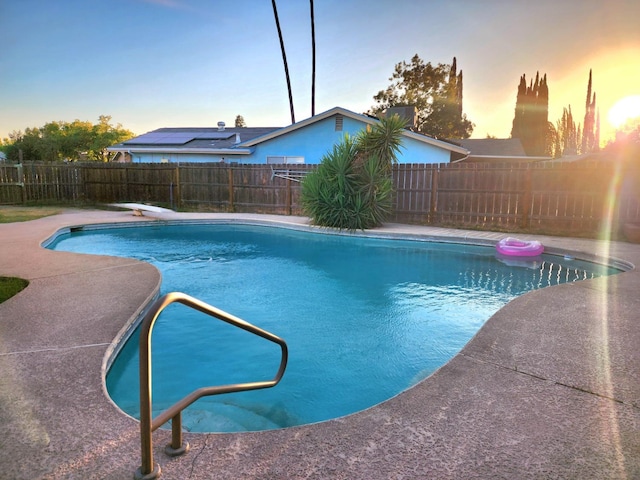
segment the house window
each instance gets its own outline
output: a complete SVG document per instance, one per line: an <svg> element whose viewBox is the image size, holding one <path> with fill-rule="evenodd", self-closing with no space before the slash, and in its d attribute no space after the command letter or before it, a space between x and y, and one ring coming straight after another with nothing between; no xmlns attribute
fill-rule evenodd
<svg viewBox="0 0 640 480"><path fill-rule="evenodd" d="M335 131L342 131L343 129L343 122L344 118L343 115L338 114L335 118Z"/></svg>
<svg viewBox="0 0 640 480"><path fill-rule="evenodd" d="M267 156L266 160L268 164L304 164L304 156Z"/></svg>

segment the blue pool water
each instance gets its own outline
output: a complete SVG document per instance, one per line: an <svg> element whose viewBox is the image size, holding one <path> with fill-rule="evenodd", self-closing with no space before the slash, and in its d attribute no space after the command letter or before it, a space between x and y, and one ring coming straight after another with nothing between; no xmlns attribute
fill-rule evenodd
<svg viewBox="0 0 640 480"><path fill-rule="evenodd" d="M533 289L610 274L617 270L601 265L546 255L535 261L516 265L497 259L493 248L467 245L380 239L322 234L259 226L202 224L125 227L78 231L58 237L48 248L77 252L131 257L153 263L163 274L162 292L181 291L243 319L288 341L290 362L282 381L275 388L203 398L184 411L183 424L188 430L224 432L271 429L316 422L353 413L386 400L433 373L459 351L491 315L515 297ZM272 379L280 362L280 347L180 305L171 305L158 319L152 336L154 416L198 387ZM106 377L108 393L123 410L133 416L139 416L138 379L138 339L137 331L122 349Z"/></svg>

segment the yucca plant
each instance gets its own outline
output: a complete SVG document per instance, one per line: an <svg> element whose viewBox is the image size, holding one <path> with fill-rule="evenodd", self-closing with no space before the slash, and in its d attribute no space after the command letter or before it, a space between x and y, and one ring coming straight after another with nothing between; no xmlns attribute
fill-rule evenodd
<svg viewBox="0 0 640 480"><path fill-rule="evenodd" d="M402 144L402 133L406 125L406 121L396 114L390 117L383 119L378 123L373 126L361 131L358 137L358 149L365 158L376 156L385 168L390 172L392 164L397 163L397 155L400 151Z"/></svg>
<svg viewBox="0 0 640 480"><path fill-rule="evenodd" d="M325 155L317 170L307 175L302 184L302 207L314 224L348 230L368 229L381 225L391 212L392 198L391 165L397 161L397 154L401 146L401 137L404 123L395 115L362 132L355 138L345 135L344 139Z"/></svg>

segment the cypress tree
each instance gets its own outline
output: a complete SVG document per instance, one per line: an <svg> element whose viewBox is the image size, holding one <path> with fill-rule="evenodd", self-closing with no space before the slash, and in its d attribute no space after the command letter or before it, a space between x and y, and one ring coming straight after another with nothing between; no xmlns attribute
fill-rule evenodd
<svg viewBox="0 0 640 480"><path fill-rule="evenodd" d="M447 92L448 97L447 99L452 111L451 113L462 117L462 69L458 74L457 69L457 60L454 56L453 59L449 74Z"/></svg>
<svg viewBox="0 0 640 480"><path fill-rule="evenodd" d="M553 140L549 136L548 109L548 98L549 94L546 73L541 79L538 71L534 80L527 87L525 74L521 76L519 85L511 138L519 138L527 155L542 156L548 152L547 144Z"/></svg>
<svg viewBox="0 0 640 480"><path fill-rule="evenodd" d="M462 71L460 71L457 78L457 92L456 101L458 108L458 115L461 117L463 113L463 108L462 104L463 98L463 75Z"/></svg>
<svg viewBox="0 0 640 480"><path fill-rule="evenodd" d="M526 78L524 74L520 78L520 82L518 86L517 98L513 123L511 134L512 138L518 138L522 139L526 130L525 117L527 94Z"/></svg>
<svg viewBox="0 0 640 480"><path fill-rule="evenodd" d="M570 104L568 107L563 109L563 114L557 125L557 139L558 148L555 153L556 157L559 157L563 155L573 155L577 154L577 148L578 144L579 132L573 119L571 108Z"/></svg>
<svg viewBox="0 0 640 480"><path fill-rule="evenodd" d="M582 136L581 149L581 153L585 153L598 149L599 139L596 142L596 93L592 91L592 71L590 68L585 107L585 113Z"/></svg>

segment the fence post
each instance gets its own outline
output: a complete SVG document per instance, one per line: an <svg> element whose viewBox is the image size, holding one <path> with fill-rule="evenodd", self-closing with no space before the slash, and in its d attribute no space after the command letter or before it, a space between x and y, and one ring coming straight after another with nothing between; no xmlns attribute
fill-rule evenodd
<svg viewBox="0 0 640 480"><path fill-rule="evenodd" d="M17 180L18 184L21 188L21 196L22 204L25 204L27 199L26 196L26 190L23 165L24 164L20 163L16 166L17 172Z"/></svg>
<svg viewBox="0 0 640 480"><path fill-rule="evenodd" d="M291 179L287 179L286 188L286 209L287 215L291 215L292 213L292 194L291 183Z"/></svg>
<svg viewBox="0 0 640 480"><path fill-rule="evenodd" d="M532 197L532 171L530 165L527 165L525 170L524 185L524 189L522 199L522 209L521 228L528 228L530 223L530 216Z"/></svg>
<svg viewBox="0 0 640 480"><path fill-rule="evenodd" d="M174 178L175 186L174 197L176 205L175 207L177 211L182 203L181 199L180 178L180 166L179 162L174 171Z"/></svg>
<svg viewBox="0 0 640 480"><path fill-rule="evenodd" d="M130 201L135 200L130 196L129 185L129 167L126 163L124 166L125 172L125 195L126 195L125 199L126 201Z"/></svg>
<svg viewBox="0 0 640 480"><path fill-rule="evenodd" d="M434 223L437 212L438 181L439 175L439 165L436 165L434 169L432 169L431 182L430 203L430 207L428 215L428 224Z"/></svg>
<svg viewBox="0 0 640 480"><path fill-rule="evenodd" d="M228 173L229 195L229 211L232 212L234 211L234 193L233 188L234 190L233 177L233 169L230 165L228 168Z"/></svg>

